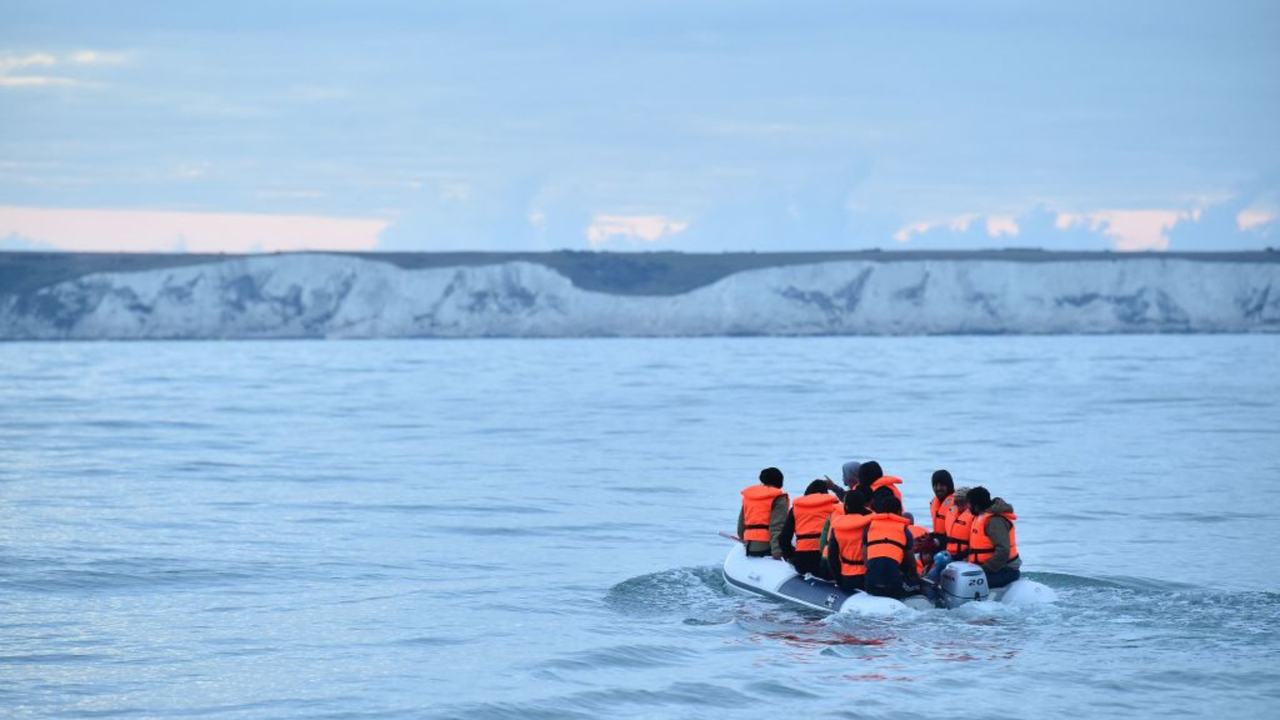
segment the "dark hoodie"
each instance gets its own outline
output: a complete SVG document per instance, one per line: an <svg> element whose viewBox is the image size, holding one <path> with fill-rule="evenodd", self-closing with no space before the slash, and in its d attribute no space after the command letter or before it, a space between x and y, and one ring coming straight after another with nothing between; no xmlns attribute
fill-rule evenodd
<svg viewBox="0 0 1280 720"><path fill-rule="evenodd" d="M1021 558L1016 558L1009 562L1010 547L1009 534L1012 524L1008 519L1001 517L993 517L986 523L986 534L994 546L994 553L992 557L982 564L983 570L989 573L999 571L1007 567L1014 568L1020 568ZM992 514L1003 513L1014 513L1013 507L1000 497L992 499L992 505L985 511Z"/></svg>

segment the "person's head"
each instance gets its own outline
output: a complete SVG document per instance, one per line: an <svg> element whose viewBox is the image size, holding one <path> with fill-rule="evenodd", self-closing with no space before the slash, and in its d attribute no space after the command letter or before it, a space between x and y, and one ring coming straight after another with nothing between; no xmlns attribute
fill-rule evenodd
<svg viewBox="0 0 1280 720"><path fill-rule="evenodd" d="M944 500L947 496L954 493L954 482L951 474L946 469L939 469L932 474L932 487L936 497L940 500Z"/></svg>
<svg viewBox="0 0 1280 720"><path fill-rule="evenodd" d="M985 487L979 486L971 489L967 495L967 500L971 511L975 516L984 512L991 506L992 502L991 495Z"/></svg>
<svg viewBox="0 0 1280 720"><path fill-rule="evenodd" d="M940 549L936 540L933 535L925 533L918 537L914 538L914 551L924 557L931 556Z"/></svg>
<svg viewBox="0 0 1280 720"><path fill-rule="evenodd" d="M843 464L842 469L842 478L843 484L847 487L852 487L858 483L858 476L861 463L857 461L850 461Z"/></svg>
<svg viewBox="0 0 1280 720"><path fill-rule="evenodd" d="M858 482L860 486L869 487L877 480L883 477L883 472L879 463L873 460L861 464L858 469Z"/></svg>
<svg viewBox="0 0 1280 720"><path fill-rule="evenodd" d="M966 486L961 487L956 489L953 497L954 505L960 510L967 509L968 505L967 496L970 488Z"/></svg>
<svg viewBox="0 0 1280 720"><path fill-rule="evenodd" d="M776 467L769 467L760 471L759 480L764 485L777 488L782 488L784 481L783 473Z"/></svg>
<svg viewBox="0 0 1280 720"><path fill-rule="evenodd" d="M909 512L900 512L901 516L908 520L908 522L914 525L915 521L913 513Z"/></svg>
<svg viewBox="0 0 1280 720"><path fill-rule="evenodd" d="M806 495L823 494L827 492L827 487L824 480L813 480L806 488L804 494Z"/></svg>
<svg viewBox="0 0 1280 720"><path fill-rule="evenodd" d="M844 501L844 509L846 514L857 515L864 515L868 514L866 507L869 499L869 495L862 486L856 486L846 493Z"/></svg>
<svg viewBox="0 0 1280 720"><path fill-rule="evenodd" d="M873 511L877 513L886 513L899 514L903 511L901 503L893 492L889 488L885 487L877 490L873 493L871 503Z"/></svg>

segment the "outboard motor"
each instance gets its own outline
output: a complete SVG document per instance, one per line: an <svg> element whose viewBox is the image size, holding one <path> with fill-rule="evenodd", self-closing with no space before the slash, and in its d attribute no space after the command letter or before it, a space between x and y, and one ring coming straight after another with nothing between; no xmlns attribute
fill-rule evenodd
<svg viewBox="0 0 1280 720"><path fill-rule="evenodd" d="M942 571L936 601L939 606L953 609L971 601L987 601L990 592L986 575L980 566L971 563L955 561L948 564Z"/></svg>

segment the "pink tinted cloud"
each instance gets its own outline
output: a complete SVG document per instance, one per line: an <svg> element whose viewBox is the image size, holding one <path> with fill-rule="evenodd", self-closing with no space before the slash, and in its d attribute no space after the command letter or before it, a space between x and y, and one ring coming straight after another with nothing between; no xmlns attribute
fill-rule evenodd
<svg viewBox="0 0 1280 720"><path fill-rule="evenodd" d="M1262 210L1257 210L1247 209L1237 214L1237 227L1242 231L1247 231L1264 226L1276 220L1276 216L1270 212Z"/></svg>
<svg viewBox="0 0 1280 720"><path fill-rule="evenodd" d="M1078 225L1086 224L1092 230L1099 230L1110 239L1114 247L1120 251L1168 250L1169 245L1168 232L1182 220L1199 220L1200 210L1189 211L1154 209L1110 209L1081 214L1063 212L1056 217L1055 226L1060 229L1065 229Z"/></svg>
<svg viewBox="0 0 1280 720"><path fill-rule="evenodd" d="M974 223L982 220L985 233L992 238L1020 235L1020 228L1015 217L1008 215L992 215L983 217L977 214L967 214L940 221L928 221L911 223L899 229L893 236L894 240L901 243L909 242L916 235L920 235L945 228L957 232L967 232Z"/></svg>
<svg viewBox="0 0 1280 720"><path fill-rule="evenodd" d="M586 231L589 244L593 246L601 246L613 240L624 240L634 242L654 242L666 236L679 234L685 231L689 225L688 221L673 220L661 215L637 216L609 215L595 215Z"/></svg>
<svg viewBox="0 0 1280 720"><path fill-rule="evenodd" d="M1020 233L1020 227L1013 216L988 216L986 223L986 231L989 236L993 238L997 238L1003 236L1018 236Z"/></svg>
<svg viewBox="0 0 1280 720"><path fill-rule="evenodd" d="M1170 242L1169 233L1175 226L1184 221L1199 221L1202 210L1148 209L1102 209L1083 213L1058 212L1053 223L1058 230L1065 230L1075 227L1086 227L1091 231L1102 234L1117 251L1167 250ZM965 214L946 220L911 223L903 227L893 236L897 242L908 243L916 236L944 229L965 233L974 222L983 222L980 226L990 238L1021 236L1022 229L1016 216ZM1271 216L1264 213L1242 213L1239 222L1242 228L1247 224L1251 227L1268 222Z"/></svg>
<svg viewBox="0 0 1280 720"><path fill-rule="evenodd" d="M311 215L283 215L236 213L200 213L142 210L113 210L67 209L0 206L0 237L16 235L49 244L61 250L99 252L262 252L309 250L345 251L370 250L377 246L379 234L390 224L387 220L366 218L341 218Z"/></svg>

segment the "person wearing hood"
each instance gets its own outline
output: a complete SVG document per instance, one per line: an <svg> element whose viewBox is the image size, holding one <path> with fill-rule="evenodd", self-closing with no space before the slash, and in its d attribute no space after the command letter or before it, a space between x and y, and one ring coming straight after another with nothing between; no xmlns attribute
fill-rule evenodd
<svg viewBox="0 0 1280 720"><path fill-rule="evenodd" d="M981 566L987 575L988 587L995 588L1007 586L1019 578L1021 562L1017 549L1015 523L1017 517L1011 505L999 497L993 499L986 488L979 486L968 491L967 498L974 519L970 528L969 551L968 560Z"/></svg>
<svg viewBox="0 0 1280 720"><path fill-rule="evenodd" d="M845 483L847 487L846 491L836 493L843 503L847 498L847 493L853 490L859 490L861 495L865 500L864 511L871 512L870 500L875 489L873 485L884 477L883 471L879 463L873 460L862 463L854 462L846 463L842 469ZM844 513L844 503L836 509L835 517ZM890 478L892 482L901 483L898 478ZM835 483L828 483L828 489L832 489Z"/></svg>
<svg viewBox="0 0 1280 720"><path fill-rule="evenodd" d="M822 561L821 542L823 530L840 501L827 492L828 488L824 480L813 480L806 489L805 494L794 501L788 514L780 536L784 558L789 561L800 575L810 574L826 579L830 579ZM795 539L794 547L791 542L793 535Z"/></svg>
<svg viewBox="0 0 1280 720"><path fill-rule="evenodd" d="M946 469L939 469L932 474L931 483L935 497L931 499L930 504L931 525L933 533L938 536L945 536L947 516L954 504L954 497L955 489L952 475Z"/></svg>
<svg viewBox="0 0 1280 720"><path fill-rule="evenodd" d="M952 560L961 560L965 558L968 548L971 522L973 518L968 505L967 495L970 490L967 486L956 489L952 497L954 503L947 516L945 525L946 537L946 550Z"/></svg>
<svg viewBox="0 0 1280 720"><path fill-rule="evenodd" d="M859 480L858 475L861 463L857 461L850 461L843 464L842 469L842 487L829 478L824 478L826 489L833 493L839 502L843 503L846 493L851 489L857 485Z"/></svg>
<svg viewBox="0 0 1280 720"><path fill-rule="evenodd" d="M764 557L783 558L783 547L781 536L789 510L789 497L782 490L784 479L782 472L773 466L762 470L759 475L759 483L740 491L743 498L737 525L738 536L746 546L746 555L754 557Z"/></svg>
<svg viewBox="0 0 1280 720"><path fill-rule="evenodd" d="M873 491L873 485L884 476L883 470L880 464L876 461L872 460L860 464L857 470L858 476L858 485L864 488L869 497Z"/></svg>

